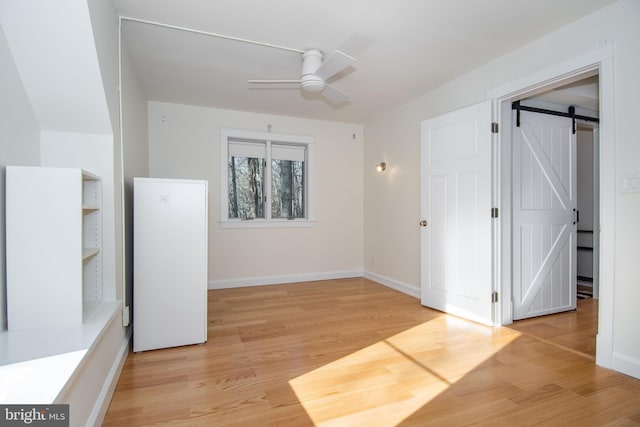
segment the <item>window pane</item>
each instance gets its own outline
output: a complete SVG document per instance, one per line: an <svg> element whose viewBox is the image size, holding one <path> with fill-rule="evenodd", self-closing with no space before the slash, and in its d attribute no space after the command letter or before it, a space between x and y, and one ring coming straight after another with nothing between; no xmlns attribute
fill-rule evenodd
<svg viewBox="0 0 640 427"><path fill-rule="evenodd" d="M272 218L305 218L304 205L305 205L304 182L304 161L282 160L272 159L271 214Z"/></svg>
<svg viewBox="0 0 640 427"><path fill-rule="evenodd" d="M263 192L264 184L264 174L263 159L252 157L242 157L230 156L228 169L229 218L249 219L260 218L264 218L264 197Z"/></svg>

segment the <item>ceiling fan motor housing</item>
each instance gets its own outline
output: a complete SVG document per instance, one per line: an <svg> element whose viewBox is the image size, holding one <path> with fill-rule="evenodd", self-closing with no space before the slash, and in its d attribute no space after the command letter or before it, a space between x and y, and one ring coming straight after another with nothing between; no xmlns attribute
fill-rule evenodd
<svg viewBox="0 0 640 427"><path fill-rule="evenodd" d="M301 77L301 86L303 90L310 92L320 92L324 90L325 86L324 80L314 75L314 73L319 69L323 62L323 54L319 51L315 49L312 49L305 52L302 57L303 59L303 63Z"/></svg>
<svg viewBox="0 0 640 427"><path fill-rule="evenodd" d="M325 59L323 53L316 49L312 49L302 52L302 71L299 80L249 80L249 83L284 84L298 83L303 92L322 93L323 97L333 104L338 105L343 103L349 100L349 96L343 92L329 84L326 81L351 66L355 59L344 53L337 50L332 53L329 57Z"/></svg>

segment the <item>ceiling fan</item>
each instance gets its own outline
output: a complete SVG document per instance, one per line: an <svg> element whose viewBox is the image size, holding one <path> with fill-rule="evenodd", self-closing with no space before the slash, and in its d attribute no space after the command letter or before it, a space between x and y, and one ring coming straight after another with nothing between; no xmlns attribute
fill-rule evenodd
<svg viewBox="0 0 640 427"><path fill-rule="evenodd" d="M320 93L328 100L334 104L341 104L349 100L350 96L331 85L326 82L326 80L346 69L355 62L354 58L340 51L336 50L324 60L324 55L318 49L311 49L303 52L302 57L302 70L300 79L292 80L249 80L248 82L254 84L299 84L302 90L306 92L316 93Z"/></svg>
<svg viewBox="0 0 640 427"><path fill-rule="evenodd" d="M325 60L322 52L316 49L311 49L306 51L284 46L217 33L185 27L130 17L120 17L124 20L173 29L218 38L294 52L302 55L302 70L300 79L294 80L249 80L248 82L254 84L299 84L303 91L314 93L321 93L326 99L335 104L341 104L349 100L350 96L325 81L351 66L356 60L352 57L340 51L336 50Z"/></svg>

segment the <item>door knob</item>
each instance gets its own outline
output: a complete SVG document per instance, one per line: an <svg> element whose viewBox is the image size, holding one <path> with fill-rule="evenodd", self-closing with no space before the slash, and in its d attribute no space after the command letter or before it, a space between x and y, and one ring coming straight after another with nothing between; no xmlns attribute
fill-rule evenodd
<svg viewBox="0 0 640 427"><path fill-rule="evenodd" d="M421 220L419 224L420 226L424 227L428 226L428 224L427 220Z"/></svg>

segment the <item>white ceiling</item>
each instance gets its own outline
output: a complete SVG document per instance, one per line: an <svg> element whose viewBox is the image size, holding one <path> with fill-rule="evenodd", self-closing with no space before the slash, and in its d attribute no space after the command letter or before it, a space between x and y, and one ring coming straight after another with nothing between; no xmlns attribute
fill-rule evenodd
<svg viewBox="0 0 640 427"><path fill-rule="evenodd" d="M351 95L351 102L335 107L320 96L303 93L293 85L290 89L256 88L247 83L247 79L298 79L301 67L301 56L295 53L136 22L123 21L123 43L128 50L147 97L151 100L320 119L361 123L386 110L422 94L464 73L614 1L606 0L318 0L114 0L120 15L269 43L303 50L314 48L328 54L337 49L357 58L355 65L330 83Z"/></svg>
<svg viewBox="0 0 640 427"><path fill-rule="evenodd" d="M589 111L599 112L599 83L598 76L596 75L578 81L535 96L529 99L538 100L558 105L580 107Z"/></svg>

